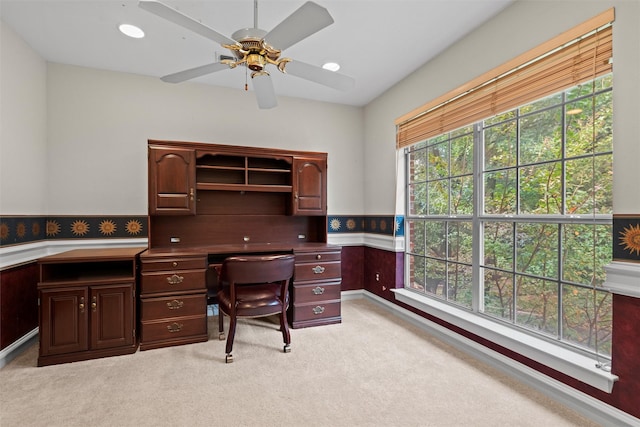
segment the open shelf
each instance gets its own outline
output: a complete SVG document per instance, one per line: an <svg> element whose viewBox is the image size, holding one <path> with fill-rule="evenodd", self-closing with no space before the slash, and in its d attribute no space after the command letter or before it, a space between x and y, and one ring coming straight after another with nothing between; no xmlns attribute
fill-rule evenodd
<svg viewBox="0 0 640 427"><path fill-rule="evenodd" d="M41 269L41 283L73 282L96 282L108 280L127 280L132 281L135 277L135 266L134 261L124 260L122 261L106 261L84 262L73 262L50 264L42 264Z"/></svg>
<svg viewBox="0 0 640 427"><path fill-rule="evenodd" d="M201 190L236 191L288 192L292 192L292 172L291 159L264 157L206 154L199 157L196 162L196 189Z"/></svg>

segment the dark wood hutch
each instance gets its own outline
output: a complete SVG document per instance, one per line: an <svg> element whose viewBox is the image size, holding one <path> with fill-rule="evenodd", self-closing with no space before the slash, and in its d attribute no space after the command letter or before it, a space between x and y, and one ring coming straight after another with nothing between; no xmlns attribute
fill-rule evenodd
<svg viewBox="0 0 640 427"><path fill-rule="evenodd" d="M327 244L327 153L187 142L148 140L149 248L141 254L140 303L140 349L147 349L207 340L206 302L207 292L207 271L228 256L240 254L295 253L296 266L288 317L293 328L340 323L341 247Z"/></svg>

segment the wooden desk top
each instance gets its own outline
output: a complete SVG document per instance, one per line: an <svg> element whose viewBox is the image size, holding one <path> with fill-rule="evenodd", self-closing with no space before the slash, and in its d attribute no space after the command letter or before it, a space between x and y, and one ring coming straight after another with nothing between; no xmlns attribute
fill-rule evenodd
<svg viewBox="0 0 640 427"><path fill-rule="evenodd" d="M38 260L41 263L81 262L107 261L112 260L133 259L147 248L142 247L135 247L133 248L97 248L79 249L71 250L43 257Z"/></svg>
<svg viewBox="0 0 640 427"><path fill-rule="evenodd" d="M142 253L140 257L153 256L190 256L224 254L261 253L268 252L283 252L287 253L298 252L311 252L321 250L340 250L340 246L323 243L248 243L246 244L217 244L202 246L178 247L159 247L151 248Z"/></svg>

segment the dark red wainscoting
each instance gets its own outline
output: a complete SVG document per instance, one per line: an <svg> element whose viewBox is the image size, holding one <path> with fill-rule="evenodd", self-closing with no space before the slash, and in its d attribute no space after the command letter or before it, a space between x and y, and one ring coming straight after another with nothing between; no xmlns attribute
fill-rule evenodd
<svg viewBox="0 0 640 427"><path fill-rule="evenodd" d="M341 289L342 291L351 290L358 290L363 289L364 257L364 252L365 248L361 246L342 246L341 263L342 282Z"/></svg>
<svg viewBox="0 0 640 427"><path fill-rule="evenodd" d="M38 326L37 285L39 274L37 262L26 264L0 271L0 350L5 348Z"/></svg>

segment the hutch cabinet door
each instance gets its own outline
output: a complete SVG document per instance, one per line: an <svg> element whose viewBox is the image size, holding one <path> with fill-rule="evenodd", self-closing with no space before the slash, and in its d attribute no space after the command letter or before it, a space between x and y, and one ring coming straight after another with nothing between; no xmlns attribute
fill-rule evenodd
<svg viewBox="0 0 640 427"><path fill-rule="evenodd" d="M88 314L90 309L87 288L68 288L56 290L40 290L40 314L41 318L40 343L40 356L47 355L84 351L88 349Z"/></svg>
<svg viewBox="0 0 640 427"><path fill-rule="evenodd" d="M292 215L326 215L327 209L326 203L327 163L326 158L316 157L294 157L293 162L293 192Z"/></svg>
<svg viewBox="0 0 640 427"><path fill-rule="evenodd" d="M134 341L134 305L133 284L124 284L90 288L91 303L89 307L91 314L91 349L100 349L132 345Z"/></svg>
<svg viewBox="0 0 640 427"><path fill-rule="evenodd" d="M195 150L176 147L156 147L150 146L148 162L149 172L149 214L158 215L195 215L195 183L196 169Z"/></svg>

